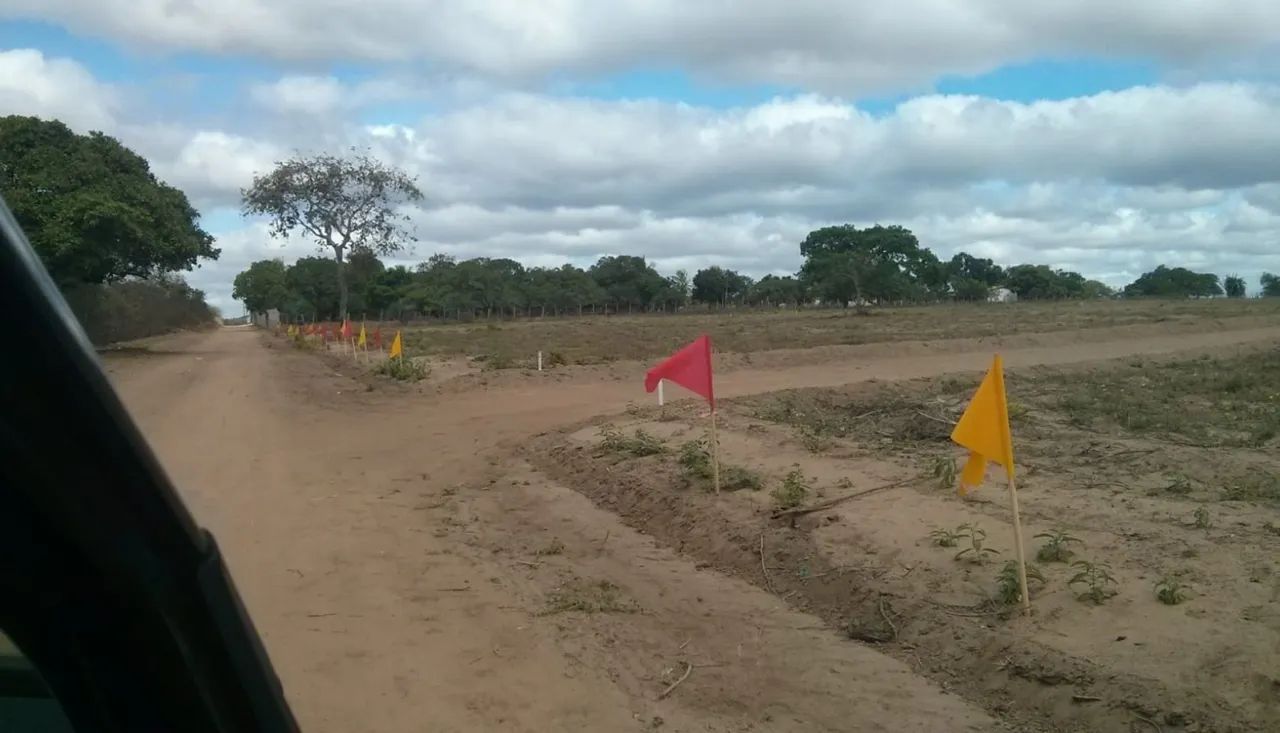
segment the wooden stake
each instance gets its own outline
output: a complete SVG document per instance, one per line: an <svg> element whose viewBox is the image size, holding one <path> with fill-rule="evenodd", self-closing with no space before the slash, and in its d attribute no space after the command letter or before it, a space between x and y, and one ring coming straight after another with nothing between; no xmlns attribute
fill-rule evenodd
<svg viewBox="0 0 1280 733"><path fill-rule="evenodd" d="M1008 478L1008 488L1012 511L1018 562L1019 580L1021 588L1023 614L1030 614L1030 604L1026 570L1025 550L1021 524L1016 485L1011 474Z"/></svg>
<svg viewBox="0 0 1280 733"><path fill-rule="evenodd" d="M716 413L714 406L712 406L710 415L711 437L711 448L713 468L713 480L716 494L719 495L720 491L720 471L719 452L717 428Z"/></svg>
<svg viewBox="0 0 1280 733"><path fill-rule="evenodd" d="M657 388L658 400L658 404L660 407L665 406L664 391L663 385L665 380L659 379Z"/></svg>

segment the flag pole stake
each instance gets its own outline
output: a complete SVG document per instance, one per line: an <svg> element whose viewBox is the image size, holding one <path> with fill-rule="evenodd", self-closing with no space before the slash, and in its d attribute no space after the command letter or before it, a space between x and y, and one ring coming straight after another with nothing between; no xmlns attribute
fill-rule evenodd
<svg viewBox="0 0 1280 733"><path fill-rule="evenodd" d="M713 479L716 494L719 495L720 491L720 470L719 449L717 428L716 411L713 405L710 414Z"/></svg>
<svg viewBox="0 0 1280 733"><path fill-rule="evenodd" d="M661 407L665 406L664 391L663 385L665 380L659 380L657 386L658 404Z"/></svg>
<svg viewBox="0 0 1280 733"><path fill-rule="evenodd" d="M1029 614L1031 610L1027 580L1025 550L1017 494L1015 479L1010 475L1008 479L1008 488L1011 505L1017 554L1019 577L1021 592L1023 614Z"/></svg>

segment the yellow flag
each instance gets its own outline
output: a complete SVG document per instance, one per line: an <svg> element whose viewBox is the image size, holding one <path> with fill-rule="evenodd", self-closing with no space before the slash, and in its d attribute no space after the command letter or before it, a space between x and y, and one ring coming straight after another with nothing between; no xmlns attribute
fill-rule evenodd
<svg viewBox="0 0 1280 733"><path fill-rule="evenodd" d="M970 450L970 456L961 474L959 492L961 496L981 484L985 475L987 463L992 462L1002 466L1011 480L1014 475L1014 464L1001 357L996 354L992 365L951 434L951 440Z"/></svg>
<svg viewBox="0 0 1280 733"><path fill-rule="evenodd" d="M389 358L393 358L398 357L403 358L403 351L401 335L399 331L397 331L392 343L388 354Z"/></svg>
<svg viewBox="0 0 1280 733"><path fill-rule="evenodd" d="M358 336L357 345L362 348L366 346L366 330L363 322Z"/></svg>

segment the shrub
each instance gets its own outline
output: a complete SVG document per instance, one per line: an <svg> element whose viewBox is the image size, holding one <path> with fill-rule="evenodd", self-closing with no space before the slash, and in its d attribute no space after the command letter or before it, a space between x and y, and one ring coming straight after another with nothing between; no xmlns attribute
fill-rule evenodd
<svg viewBox="0 0 1280 733"><path fill-rule="evenodd" d="M1071 536L1061 529L1056 529L1051 532L1036 534L1035 538L1047 540L1038 550L1036 557L1038 561L1046 563L1053 562L1067 562L1074 553L1069 548L1069 543L1076 543L1083 546L1083 542L1077 538Z"/></svg>
<svg viewBox="0 0 1280 733"><path fill-rule="evenodd" d="M1013 605L1019 602L1021 593L1018 572L1018 564L1014 561L1007 561L996 577L997 587L996 600L1003 605ZM1029 564L1026 568L1028 586L1034 581L1043 585L1046 581L1039 568Z"/></svg>
<svg viewBox="0 0 1280 733"><path fill-rule="evenodd" d="M374 366L374 372L383 375L402 381L416 382L426 378L430 373L430 369L426 364L410 358L389 358Z"/></svg>
<svg viewBox="0 0 1280 733"><path fill-rule="evenodd" d="M1157 599L1162 603L1166 605L1177 605L1186 600L1185 586L1176 579L1170 576L1166 576L1157 581L1155 586Z"/></svg>
<svg viewBox="0 0 1280 733"><path fill-rule="evenodd" d="M802 505L812 490L802 472L797 468L789 472L783 479L781 485L774 489L771 494L778 508L783 509L790 509Z"/></svg>
<svg viewBox="0 0 1280 733"><path fill-rule="evenodd" d="M659 438L640 429L635 430L633 436L627 436L613 424L607 424L601 427L601 447L609 451L625 453L638 457L660 454L666 450L665 446Z"/></svg>
<svg viewBox="0 0 1280 733"><path fill-rule="evenodd" d="M1109 564L1104 562L1093 563L1089 561L1082 560L1072 563L1072 567L1077 569L1076 573L1068 582L1068 588L1083 584L1087 589L1077 597L1081 600L1089 602L1099 606L1108 599L1116 594L1115 590L1108 587L1116 584L1116 580L1111 573Z"/></svg>

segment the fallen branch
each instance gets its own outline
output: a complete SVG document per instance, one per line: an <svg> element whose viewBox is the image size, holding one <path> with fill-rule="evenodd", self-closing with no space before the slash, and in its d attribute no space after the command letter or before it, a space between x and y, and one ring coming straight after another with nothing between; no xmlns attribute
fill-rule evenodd
<svg viewBox="0 0 1280 733"><path fill-rule="evenodd" d="M520 564L525 565L532 568L539 568L541 563L537 562L521 560L515 560L516 563Z"/></svg>
<svg viewBox="0 0 1280 733"><path fill-rule="evenodd" d="M898 636L898 629L886 611L884 601L884 595L880 594L878 601L879 610L886 623L888 624L892 634L889 640L896 640Z"/></svg>
<svg viewBox="0 0 1280 733"><path fill-rule="evenodd" d="M916 410L916 414L933 421L941 423L948 426L953 426L954 422L926 413L922 411Z"/></svg>
<svg viewBox="0 0 1280 733"><path fill-rule="evenodd" d="M689 677L694 667L691 663L685 662L686 669L681 677L659 694L657 699L661 700L667 697L682 683Z"/></svg>
<svg viewBox="0 0 1280 733"><path fill-rule="evenodd" d="M1134 713L1136 720L1144 723L1152 727L1158 733L1163 733L1163 730L1161 726L1155 722L1138 714ZM1135 727L1131 724L1131 730Z"/></svg>
<svg viewBox="0 0 1280 733"><path fill-rule="evenodd" d="M763 576L766 586L770 592L776 594L770 577L765 559L765 531L762 529L760 536L759 550L761 565Z"/></svg>
<svg viewBox="0 0 1280 733"><path fill-rule="evenodd" d="M860 491L830 500L808 507L776 511L770 515L774 519L790 516L794 517L824 510L844 502L880 491L898 487L922 480L919 476Z"/></svg>
<svg viewBox="0 0 1280 733"><path fill-rule="evenodd" d="M1073 702L1097 702L1102 700L1102 697L1096 696L1073 694L1071 698Z"/></svg>

